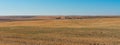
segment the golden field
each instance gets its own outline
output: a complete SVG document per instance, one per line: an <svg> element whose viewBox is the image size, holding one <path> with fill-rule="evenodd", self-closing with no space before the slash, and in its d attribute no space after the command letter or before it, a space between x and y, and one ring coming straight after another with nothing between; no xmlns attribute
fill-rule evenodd
<svg viewBox="0 0 120 45"><path fill-rule="evenodd" d="M120 18L95 18L91 19L65 19L61 20L63 19L58 20L54 19L48 20L39 20L23 21L12 21L0 22L0 45L120 45Z"/></svg>

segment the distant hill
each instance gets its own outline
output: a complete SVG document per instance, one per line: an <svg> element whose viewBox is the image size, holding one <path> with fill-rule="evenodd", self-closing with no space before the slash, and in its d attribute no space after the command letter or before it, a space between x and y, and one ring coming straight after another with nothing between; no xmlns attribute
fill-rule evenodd
<svg viewBox="0 0 120 45"><path fill-rule="evenodd" d="M21 21L26 20L45 20L48 19L46 20L53 19L84 19L97 18L120 18L120 16L0 16L0 21L18 21L23 20Z"/></svg>

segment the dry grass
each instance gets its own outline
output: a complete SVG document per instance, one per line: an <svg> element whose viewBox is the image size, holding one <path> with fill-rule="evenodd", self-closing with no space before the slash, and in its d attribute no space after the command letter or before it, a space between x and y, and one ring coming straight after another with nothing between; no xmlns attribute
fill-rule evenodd
<svg viewBox="0 0 120 45"><path fill-rule="evenodd" d="M5 22L1 22L0 25L0 45L120 45L120 18L99 18L95 19L88 19L72 20L45 20L29 21L21 21Z"/></svg>

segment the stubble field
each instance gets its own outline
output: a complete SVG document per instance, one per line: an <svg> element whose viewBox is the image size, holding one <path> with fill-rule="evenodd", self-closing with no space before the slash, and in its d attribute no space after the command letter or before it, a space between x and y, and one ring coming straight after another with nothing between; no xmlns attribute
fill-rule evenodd
<svg viewBox="0 0 120 45"><path fill-rule="evenodd" d="M120 18L97 18L93 19L69 19L53 20L55 19L51 20L34 20L26 21L28 20L24 21L10 21L6 22L8 21L3 22L5 21L0 22L0 45L120 45Z"/></svg>

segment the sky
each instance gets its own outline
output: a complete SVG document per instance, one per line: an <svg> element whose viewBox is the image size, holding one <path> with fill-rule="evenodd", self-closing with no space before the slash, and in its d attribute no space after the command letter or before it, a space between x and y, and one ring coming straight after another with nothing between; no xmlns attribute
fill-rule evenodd
<svg viewBox="0 0 120 45"><path fill-rule="evenodd" d="M120 15L120 0L0 0L0 16L4 16L19 15L26 15L24 16L31 15L84 15L82 16L87 15L93 16L102 15Z"/></svg>

